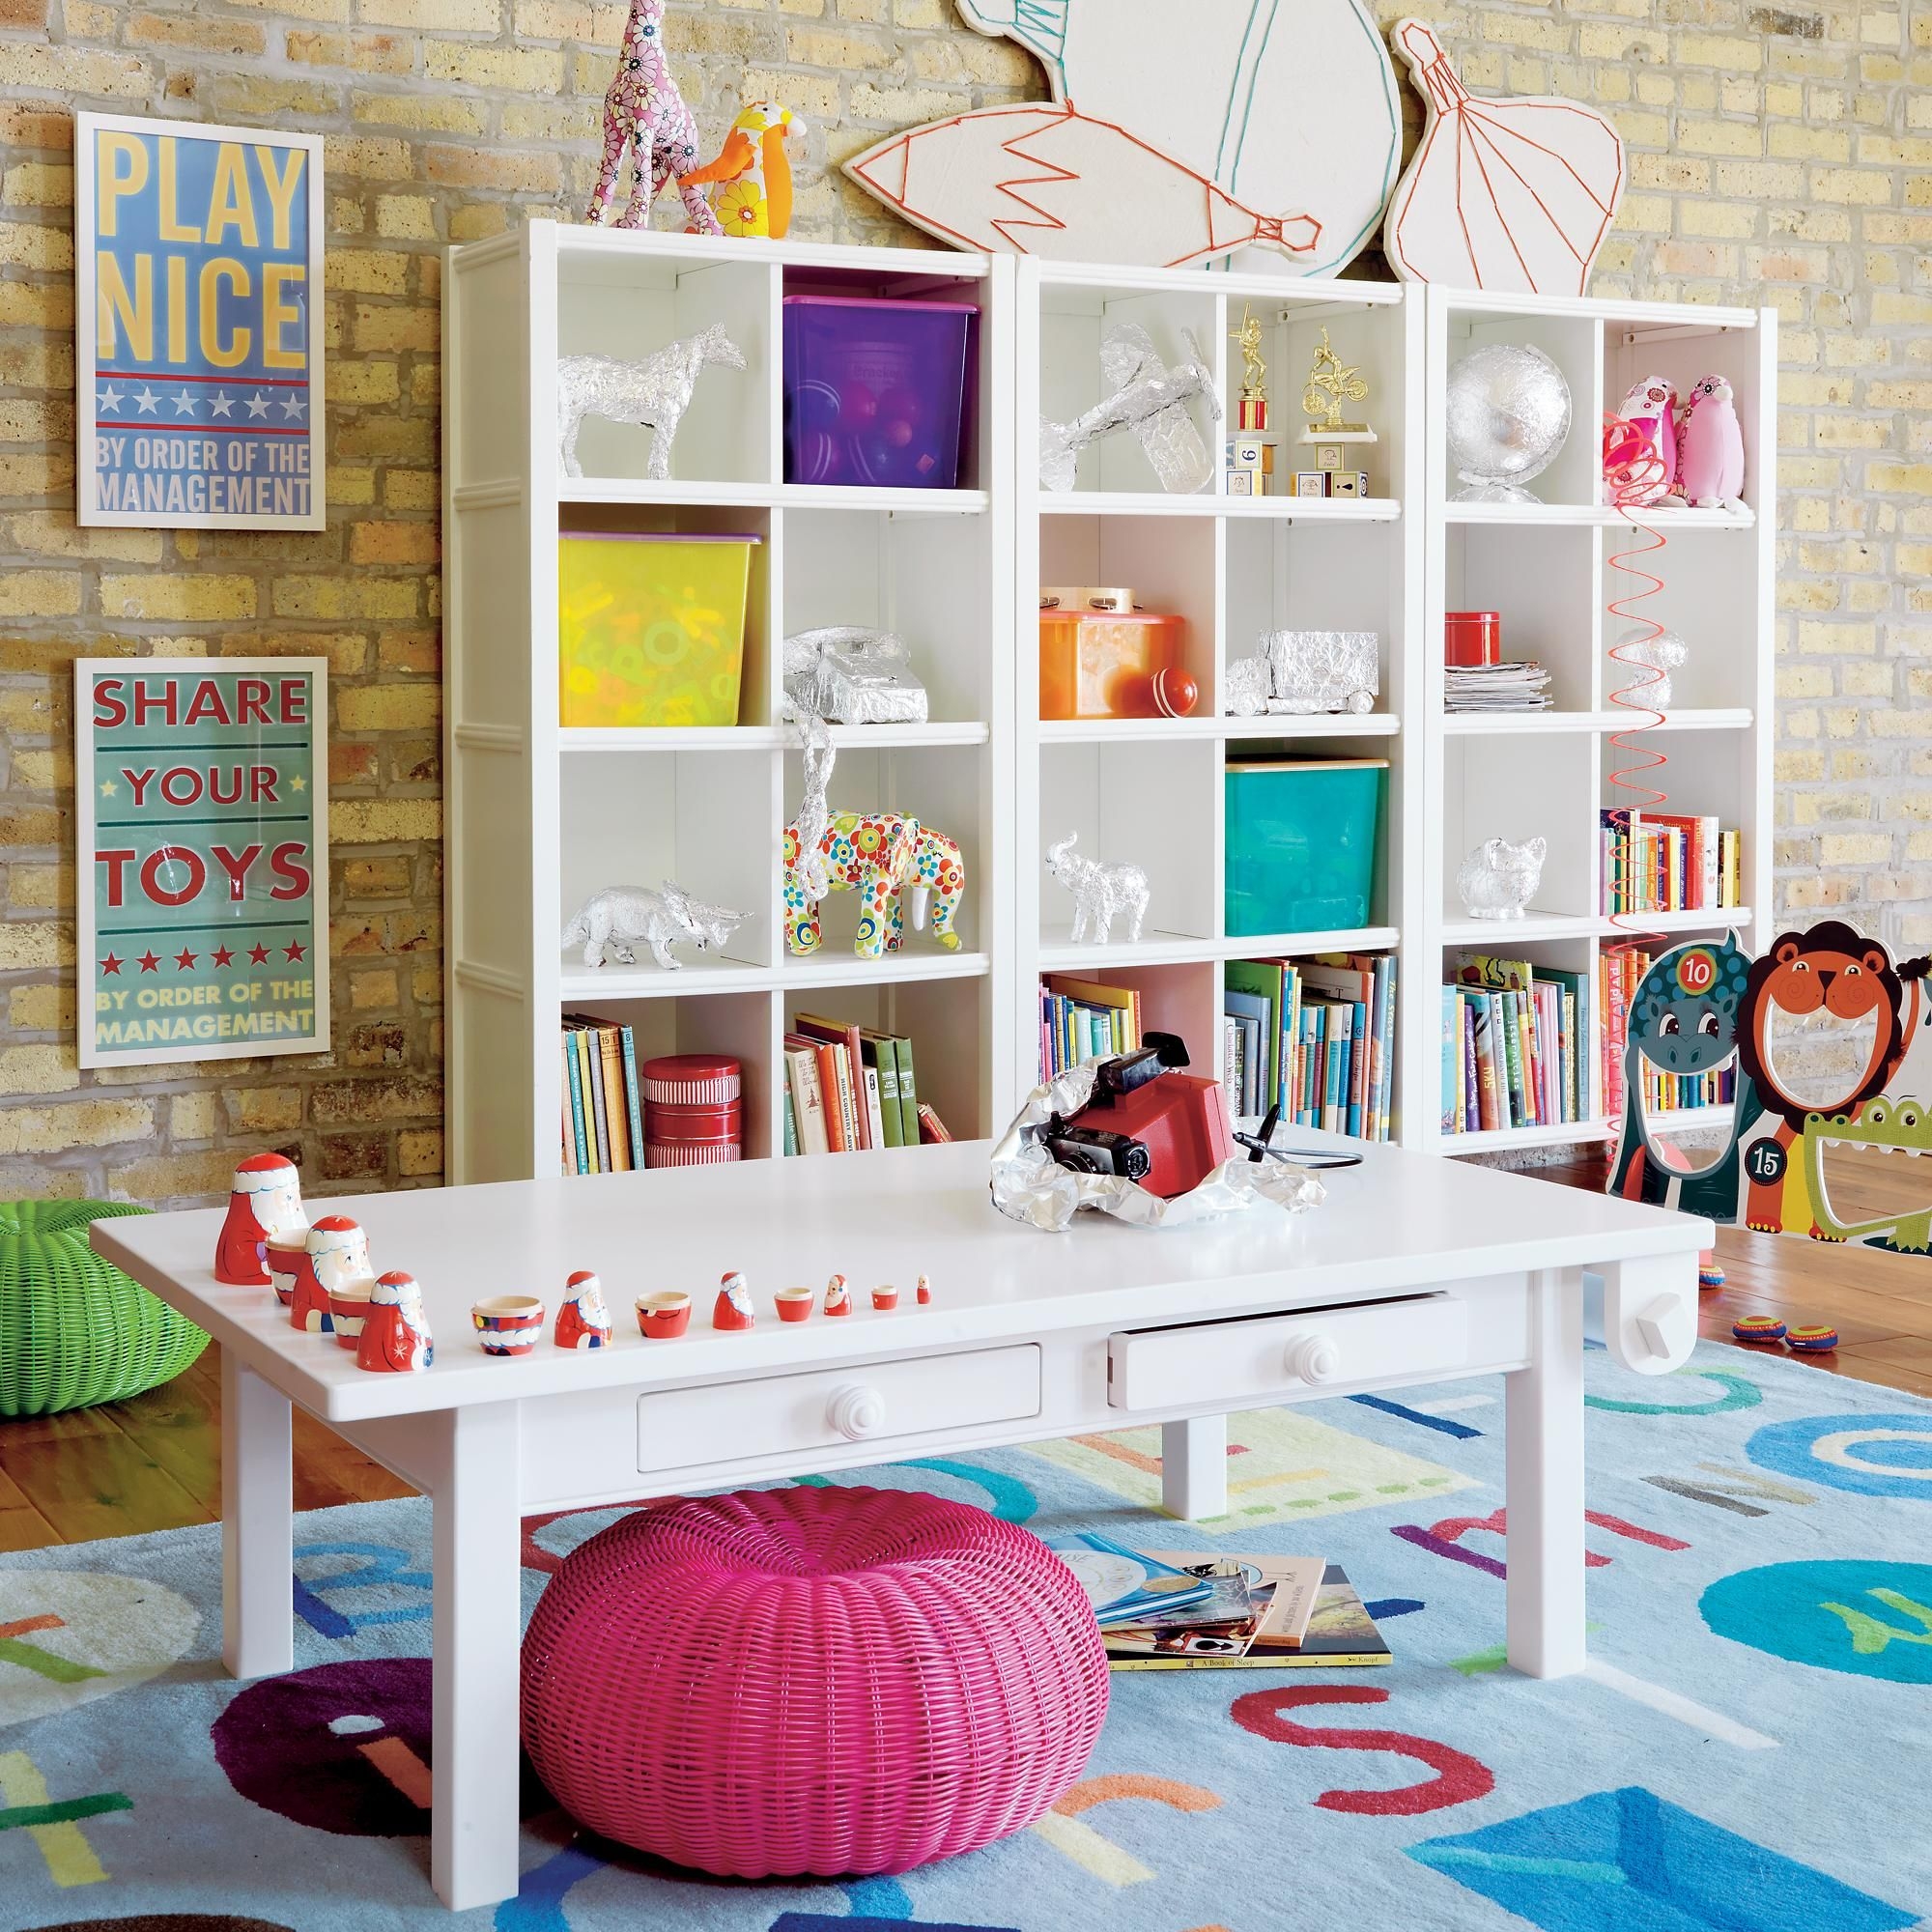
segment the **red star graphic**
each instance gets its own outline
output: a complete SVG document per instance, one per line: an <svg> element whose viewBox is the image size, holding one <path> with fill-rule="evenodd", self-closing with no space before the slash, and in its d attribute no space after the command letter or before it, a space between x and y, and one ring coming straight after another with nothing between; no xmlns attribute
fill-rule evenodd
<svg viewBox="0 0 1932 1932"><path fill-rule="evenodd" d="M234 956L232 951L224 946L215 951L211 956L213 966L220 968L224 968L231 964Z"/></svg>
<svg viewBox="0 0 1932 1932"><path fill-rule="evenodd" d="M248 955L251 962L258 965L267 963L269 955L268 949L259 942L249 950Z"/></svg>
<svg viewBox="0 0 1932 1932"><path fill-rule="evenodd" d="M185 949L175 956L175 962L179 970L190 970L196 963L198 955L191 951Z"/></svg>
<svg viewBox="0 0 1932 1932"><path fill-rule="evenodd" d="M291 962L300 961L305 955L305 949L299 942L291 942L284 950L284 958Z"/></svg>
<svg viewBox="0 0 1932 1932"><path fill-rule="evenodd" d="M136 961L143 973L157 971L159 960L151 949Z"/></svg>
<svg viewBox="0 0 1932 1932"><path fill-rule="evenodd" d="M122 960L111 952L99 963L103 974L117 975L121 972Z"/></svg>

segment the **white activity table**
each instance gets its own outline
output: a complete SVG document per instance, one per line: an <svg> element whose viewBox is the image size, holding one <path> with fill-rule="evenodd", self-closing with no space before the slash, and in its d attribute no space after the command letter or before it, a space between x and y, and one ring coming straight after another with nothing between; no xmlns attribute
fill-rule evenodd
<svg viewBox="0 0 1932 1932"><path fill-rule="evenodd" d="M1149 1234L1091 1216L1058 1236L1006 1221L989 1206L986 1144L407 1193L327 1203L365 1225L377 1269L406 1267L421 1281L437 1351L427 1374L365 1375L331 1338L296 1333L270 1291L222 1287L211 1273L219 1209L95 1222L94 1248L209 1331L223 1350L222 1473L224 1662L238 1678L293 1668L291 1404L430 1495L434 1514L432 1882L452 1909L504 1900L518 1890L520 1518L529 1514L1151 1423L1162 1424L1165 1506L1190 1520L1225 1511L1225 1415L1274 1404L1502 1372L1507 1380L1508 1660L1535 1677L1573 1673L1584 1662L1582 1360L1586 1270L1601 1287L1604 1340L1628 1368L1661 1374L1684 1363L1696 1340L1697 1254L1714 1239L1710 1222L1392 1148L1367 1148L1362 1167L1329 1175L1327 1204L1300 1217L1267 1209L1189 1230ZM468 1317L472 1300L514 1291L542 1295L553 1320L566 1276L584 1266L600 1272L617 1329L610 1350L486 1358ZM780 1286L822 1286L835 1270L850 1277L855 1314L781 1326L770 1299ZM639 1338L633 1297L674 1287L694 1296L692 1332L673 1343ZM745 1270L759 1312L751 1333L712 1332L711 1302L725 1268ZM896 1313L873 1312L869 1290L890 1281L902 1293ZM934 1305L912 1305L919 1272L934 1280Z"/></svg>

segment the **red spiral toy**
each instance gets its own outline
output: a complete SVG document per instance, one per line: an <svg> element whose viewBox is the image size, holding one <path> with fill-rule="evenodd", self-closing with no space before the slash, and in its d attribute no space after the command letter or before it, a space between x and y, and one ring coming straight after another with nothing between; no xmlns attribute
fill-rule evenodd
<svg viewBox="0 0 1932 1932"><path fill-rule="evenodd" d="M1641 675L1609 694L1610 701L1643 715L1642 722L1611 732L1609 742L1619 756L1642 761L1612 766L1606 782L1634 794L1631 805L1640 810L1666 804L1668 798L1644 778L1668 763L1662 751L1633 743L1633 733L1652 729L1664 723L1664 713L1643 700L1642 693L1666 675L1661 668L1623 655L1627 650L1653 642L1665 629L1653 618L1629 607L1661 593L1664 580L1637 560L1664 550L1666 538L1634 512L1655 501L1666 478L1661 455L1635 425L1606 412L1603 434L1603 470L1613 505L1634 533L1641 532L1648 541L1610 554L1607 566L1643 581L1646 587L1607 601L1607 614L1647 628L1607 646L1610 660ZM1643 927L1626 923L1630 915L1609 912L1609 921L1642 937Z"/></svg>

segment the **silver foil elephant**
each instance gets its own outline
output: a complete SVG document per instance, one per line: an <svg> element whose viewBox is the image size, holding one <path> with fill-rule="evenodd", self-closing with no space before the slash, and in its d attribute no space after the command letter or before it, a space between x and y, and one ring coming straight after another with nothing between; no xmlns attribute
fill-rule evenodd
<svg viewBox="0 0 1932 1932"><path fill-rule="evenodd" d="M1074 898L1074 916L1069 937L1073 943L1106 944L1114 918L1124 912L1130 917L1129 941L1139 941L1151 893L1148 876L1140 867L1126 864L1106 864L1074 852L1077 832L1050 846L1045 857L1049 872Z"/></svg>

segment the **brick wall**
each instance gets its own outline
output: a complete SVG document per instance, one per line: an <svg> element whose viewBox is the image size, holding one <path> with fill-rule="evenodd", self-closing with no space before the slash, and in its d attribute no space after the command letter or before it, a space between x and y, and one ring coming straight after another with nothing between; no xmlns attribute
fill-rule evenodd
<svg viewBox="0 0 1932 1932"><path fill-rule="evenodd" d="M580 213L621 7L602 0L0 0L0 849L7 919L0 928L0 1193L119 1193L156 1202L218 1192L240 1148L298 1149L312 1191L433 1181L440 1168L437 250L541 212ZM1551 6L1481 3L1441 12L1444 38L1477 90L1566 93L1599 101L1619 119L1632 152L1633 185L1597 277L1600 289L1699 300L1774 300L1784 318L1778 868L1783 907L1892 908L1889 935L1918 948L1932 936L1932 6L1789 11L1719 0L1614 0ZM70 669L76 654L320 652L334 666L330 826L336 1053L83 1076L74 1065ZM72 523L71 110L76 106L313 129L328 134L329 528L320 535L77 531ZM667 37L709 141L741 99L779 93L815 125L797 217L801 234L888 240L888 220L828 169L885 128L1038 89L1037 70L1017 48L965 31L948 0L675 0Z"/></svg>

